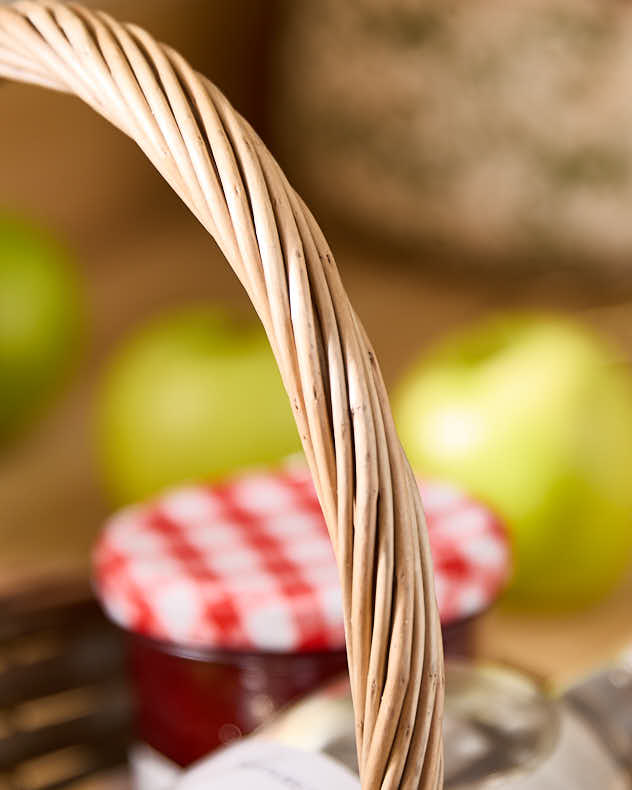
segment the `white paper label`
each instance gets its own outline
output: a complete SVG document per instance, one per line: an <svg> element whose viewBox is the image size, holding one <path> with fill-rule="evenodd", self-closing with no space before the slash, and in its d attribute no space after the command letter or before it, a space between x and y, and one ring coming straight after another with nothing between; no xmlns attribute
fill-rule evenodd
<svg viewBox="0 0 632 790"><path fill-rule="evenodd" d="M175 784L175 790L254 790L352 790L360 790L359 779L340 764L321 753L304 751L260 739L243 741L199 762L185 773L180 781Z"/></svg>
<svg viewBox="0 0 632 790"><path fill-rule="evenodd" d="M130 751L129 758L133 790L169 790L183 773L183 769L181 767L142 742L134 745Z"/></svg>

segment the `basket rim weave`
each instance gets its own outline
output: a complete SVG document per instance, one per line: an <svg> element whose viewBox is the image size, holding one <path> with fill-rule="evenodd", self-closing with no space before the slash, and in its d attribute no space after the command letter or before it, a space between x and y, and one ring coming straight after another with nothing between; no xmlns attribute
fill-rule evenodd
<svg viewBox="0 0 632 790"><path fill-rule="evenodd" d="M443 781L441 725L443 706L443 657L427 532L418 489L395 430L382 376L370 342L346 294L333 257L318 224L251 126L236 112L215 85L194 70L181 55L133 24L121 24L105 13L51 0L23 0L0 8L0 76L74 94L135 141L217 243L245 289L265 329L279 367L333 543L342 585L346 634L362 788L441 788Z"/></svg>

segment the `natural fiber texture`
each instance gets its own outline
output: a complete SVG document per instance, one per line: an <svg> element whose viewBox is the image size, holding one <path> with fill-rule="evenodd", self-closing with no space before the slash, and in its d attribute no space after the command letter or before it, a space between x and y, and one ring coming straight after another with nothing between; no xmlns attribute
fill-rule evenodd
<svg viewBox="0 0 632 790"><path fill-rule="evenodd" d="M417 486L396 434L384 384L368 339L348 300L332 256L319 227L254 131L212 83L194 71L180 55L133 25L122 25L105 14L48 1L16 3L0 10L0 75L75 94L135 141L219 245L246 290L267 332L286 387L336 553L343 587L346 632L363 788L439 788L442 784L441 722L443 702L443 669L441 639L426 529Z"/></svg>

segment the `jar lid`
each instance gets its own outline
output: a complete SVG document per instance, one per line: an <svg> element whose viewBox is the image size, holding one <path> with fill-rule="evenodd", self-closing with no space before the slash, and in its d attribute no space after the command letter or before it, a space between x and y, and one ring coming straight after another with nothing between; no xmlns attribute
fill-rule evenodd
<svg viewBox="0 0 632 790"><path fill-rule="evenodd" d="M167 491L150 502L124 509L109 519L98 540L93 554L95 590L110 618L128 630L173 643L209 648L287 652L344 648L345 643L341 596L336 563L320 506L308 471L303 467L291 467L241 476L221 484L188 486ZM476 613L491 603L508 576L509 553L505 532L491 512L451 486L428 481L421 486L428 523L440 613L444 624Z"/></svg>

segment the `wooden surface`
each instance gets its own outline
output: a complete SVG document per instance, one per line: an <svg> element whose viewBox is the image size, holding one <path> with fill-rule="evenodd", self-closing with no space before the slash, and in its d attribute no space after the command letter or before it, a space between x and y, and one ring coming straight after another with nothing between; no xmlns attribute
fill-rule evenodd
<svg viewBox="0 0 632 790"><path fill-rule="evenodd" d="M16 580L48 569L87 568L90 545L110 506L101 493L92 447L92 413L95 394L106 358L133 326L164 308L206 299L219 300L247 314L252 311L234 276L205 233L183 209L132 144L74 100L23 87L2 86L3 116L12 120L0 126L0 156L2 164L1 204L19 207L46 220L72 241L84 273L90 325L82 362L67 390L36 428L0 455L0 578L4 587ZM554 273L537 277L508 274L498 279L442 272L433 262L401 259L327 228L353 302L374 341L387 381L392 383L409 360L443 331L493 310L510 307L554 307L584 316L619 340L632 355L632 295L619 285L579 282L572 274ZM497 609L483 618L477 632L478 652L530 669L555 684L632 639L632 583L602 606L581 615L551 617L515 615ZM194 63L215 76L247 113L261 98L250 73L240 80L230 71L230 47L254 48L235 36L231 21L212 18L217 5L187 0L187 23L171 24L167 1L137 9L133 16L193 55ZM212 28L215 50L204 45ZM118 13L123 2L104 3Z"/></svg>
<svg viewBox="0 0 632 790"><path fill-rule="evenodd" d="M623 648L632 645L632 577L621 588L605 601L585 611L561 613L547 616L511 611L498 606L482 618L476 628L476 646L479 655L528 671L543 682L548 689L555 693L559 693L594 669L616 656Z"/></svg>

